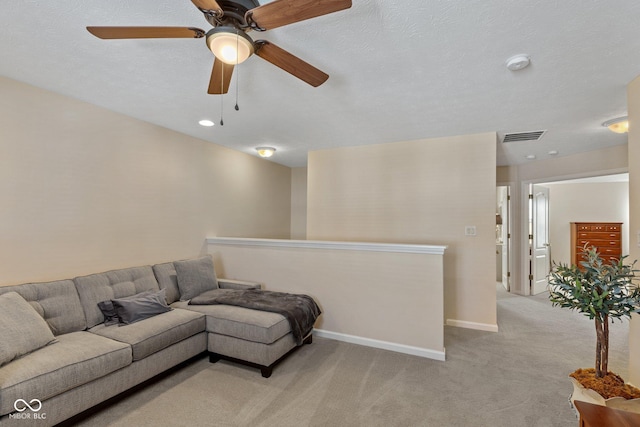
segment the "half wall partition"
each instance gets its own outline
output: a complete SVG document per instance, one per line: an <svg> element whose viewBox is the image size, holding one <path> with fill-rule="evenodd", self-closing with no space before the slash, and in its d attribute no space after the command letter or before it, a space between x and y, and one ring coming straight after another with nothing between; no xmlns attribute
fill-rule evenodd
<svg viewBox="0 0 640 427"><path fill-rule="evenodd" d="M216 269L220 275L228 278L260 282L266 290L308 294L315 298L324 312L316 325L315 335L439 360L445 360L444 338L443 259L446 246L267 239L207 238L208 252L213 255Z"/></svg>

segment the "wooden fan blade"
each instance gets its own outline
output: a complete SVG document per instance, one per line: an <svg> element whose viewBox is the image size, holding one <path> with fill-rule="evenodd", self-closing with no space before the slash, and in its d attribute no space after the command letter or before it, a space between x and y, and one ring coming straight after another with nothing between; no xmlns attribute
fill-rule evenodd
<svg viewBox="0 0 640 427"><path fill-rule="evenodd" d="M246 15L246 19L256 24L259 28L267 30L331 13L350 8L352 4L351 0L276 0L272 2L255 8L248 11Z"/></svg>
<svg viewBox="0 0 640 427"><path fill-rule="evenodd" d="M257 50L256 54L267 61L311 85L315 87L319 86L327 80L329 76L325 73L279 47L267 41L261 40L256 41Z"/></svg>
<svg viewBox="0 0 640 427"><path fill-rule="evenodd" d="M190 27L118 27L100 26L102 27L91 26L86 29L95 36L102 39L127 39L150 38L199 38L204 37L205 33L202 29Z"/></svg>
<svg viewBox="0 0 640 427"><path fill-rule="evenodd" d="M214 11L218 13L222 13L222 9L219 5L215 0L192 0L192 3L201 10Z"/></svg>
<svg viewBox="0 0 640 427"><path fill-rule="evenodd" d="M208 94L224 94L228 92L228 90L233 72L234 65L228 64L225 63L216 58L213 67L210 81L208 90Z"/></svg>

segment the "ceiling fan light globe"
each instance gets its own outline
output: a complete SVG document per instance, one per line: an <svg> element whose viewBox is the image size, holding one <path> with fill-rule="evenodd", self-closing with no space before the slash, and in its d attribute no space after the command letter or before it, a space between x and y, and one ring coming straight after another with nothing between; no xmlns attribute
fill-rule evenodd
<svg viewBox="0 0 640 427"><path fill-rule="evenodd" d="M229 45L223 45L221 49L220 48L220 53L219 57L223 62L228 63L235 64L238 60L238 55L235 47L233 47Z"/></svg>
<svg viewBox="0 0 640 427"><path fill-rule="evenodd" d="M252 39L242 31L231 27L216 27L207 33L207 45L217 59L225 63L232 65L240 64L253 54L255 50Z"/></svg>

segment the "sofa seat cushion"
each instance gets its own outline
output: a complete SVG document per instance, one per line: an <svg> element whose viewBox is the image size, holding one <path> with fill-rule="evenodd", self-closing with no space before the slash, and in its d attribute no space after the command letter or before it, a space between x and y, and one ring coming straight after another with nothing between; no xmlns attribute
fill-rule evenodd
<svg viewBox="0 0 640 427"><path fill-rule="evenodd" d="M175 308L182 308L206 314L206 330L209 332L238 338L259 343L270 344L291 332L290 326L285 317L280 314L227 305L190 305L184 300L171 305Z"/></svg>
<svg viewBox="0 0 640 427"><path fill-rule="evenodd" d="M107 326L101 324L91 328L89 332L124 343L128 344L132 347L133 361L139 360L192 336L205 331L205 319L202 314L186 310L172 310L129 325L115 325Z"/></svg>
<svg viewBox="0 0 640 427"><path fill-rule="evenodd" d="M23 357L12 361L0 369L0 416L14 412L14 402L18 399L23 399L28 402L33 399L45 400L76 387L90 382L131 364L132 360L131 349L129 345L86 332L74 332L57 336L57 341Z"/></svg>

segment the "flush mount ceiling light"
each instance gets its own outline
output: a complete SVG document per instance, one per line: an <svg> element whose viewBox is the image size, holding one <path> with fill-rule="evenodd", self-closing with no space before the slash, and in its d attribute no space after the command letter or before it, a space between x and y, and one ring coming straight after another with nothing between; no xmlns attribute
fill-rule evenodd
<svg viewBox="0 0 640 427"><path fill-rule="evenodd" d="M258 153L260 157L267 158L271 157L275 153L276 149L272 147L257 147L256 150Z"/></svg>
<svg viewBox="0 0 640 427"><path fill-rule="evenodd" d="M228 26L220 26L210 30L206 36L206 41L209 48L213 53L215 57L226 64L235 65L244 62L247 58L253 54L255 50L253 41L244 31Z"/></svg>
<svg viewBox="0 0 640 427"><path fill-rule="evenodd" d="M518 71L525 68L530 65L530 57L525 54L520 54L514 56L510 58L506 61L506 66L509 70L514 71Z"/></svg>
<svg viewBox="0 0 640 427"><path fill-rule="evenodd" d="M618 133L627 133L629 129L628 117L625 116L614 119L609 120L603 123L602 122L602 126L606 127L613 132Z"/></svg>

